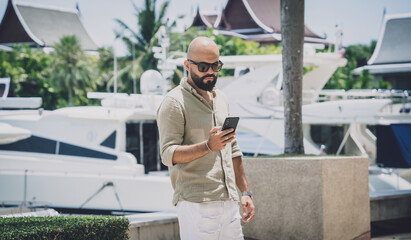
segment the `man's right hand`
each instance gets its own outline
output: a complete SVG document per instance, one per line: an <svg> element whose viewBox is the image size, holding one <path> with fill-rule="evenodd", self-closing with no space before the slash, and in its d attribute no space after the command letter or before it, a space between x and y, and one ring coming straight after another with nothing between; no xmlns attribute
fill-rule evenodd
<svg viewBox="0 0 411 240"><path fill-rule="evenodd" d="M236 134L232 128L221 131L221 127L214 127L210 132L209 137L207 141L208 145L212 151L218 151L223 149L226 145L228 143L234 140Z"/></svg>

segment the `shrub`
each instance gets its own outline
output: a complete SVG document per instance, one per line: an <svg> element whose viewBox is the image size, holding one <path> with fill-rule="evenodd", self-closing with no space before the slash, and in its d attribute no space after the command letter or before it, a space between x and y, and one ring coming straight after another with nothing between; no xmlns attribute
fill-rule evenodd
<svg viewBox="0 0 411 240"><path fill-rule="evenodd" d="M124 217L104 216L60 216L58 217L22 217L0 218L0 239L54 239L74 240L81 239L98 239L123 240L128 239L127 232L129 224L128 219Z"/></svg>

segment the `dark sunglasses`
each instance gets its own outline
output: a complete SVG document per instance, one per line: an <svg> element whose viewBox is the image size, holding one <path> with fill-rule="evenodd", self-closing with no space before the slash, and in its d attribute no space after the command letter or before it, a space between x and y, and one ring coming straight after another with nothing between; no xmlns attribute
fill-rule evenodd
<svg viewBox="0 0 411 240"><path fill-rule="evenodd" d="M189 59L187 59L187 61L198 66L198 70L201 72L207 72L209 70L210 66L214 72L219 72L222 68L223 64L220 60L216 62L212 63L200 62L195 62Z"/></svg>

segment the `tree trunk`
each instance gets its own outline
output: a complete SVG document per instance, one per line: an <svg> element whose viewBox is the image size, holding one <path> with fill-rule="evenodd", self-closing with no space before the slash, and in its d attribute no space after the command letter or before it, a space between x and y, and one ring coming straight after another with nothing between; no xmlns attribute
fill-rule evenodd
<svg viewBox="0 0 411 240"><path fill-rule="evenodd" d="M295 153L304 154L302 123L302 88L303 66L303 54L304 32L304 0L281 0L281 23L282 45L283 82L284 108L284 124L285 130L284 153Z"/></svg>

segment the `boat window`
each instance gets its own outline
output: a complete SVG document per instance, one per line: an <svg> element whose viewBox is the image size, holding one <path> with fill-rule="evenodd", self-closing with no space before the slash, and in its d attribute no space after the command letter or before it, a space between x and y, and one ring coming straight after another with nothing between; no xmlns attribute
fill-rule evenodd
<svg viewBox="0 0 411 240"><path fill-rule="evenodd" d="M116 131L112 131L114 132L112 133L99 145L115 149L116 135Z"/></svg>
<svg viewBox="0 0 411 240"><path fill-rule="evenodd" d="M321 145L325 145L326 147L325 152L328 154L335 154L337 151L344 137L344 126L321 125L311 125L310 130L311 139L319 146ZM343 155L345 152L343 148L342 153Z"/></svg>
<svg viewBox="0 0 411 240"><path fill-rule="evenodd" d="M0 97L4 97L3 96L5 92L5 88L6 88L5 84L0 84Z"/></svg>
<svg viewBox="0 0 411 240"><path fill-rule="evenodd" d="M154 171L165 170L168 168L161 163L158 140L159 140L158 134L158 130L157 126L156 121L140 121L138 122L128 122L126 126L126 151L132 154L136 157L138 163L143 164L145 168L145 172Z"/></svg>
<svg viewBox="0 0 411 240"><path fill-rule="evenodd" d="M140 143L139 122L135 122L131 123L127 123L126 126L126 152L128 152L132 154L136 157L137 161L137 163L141 164L142 163L140 157Z"/></svg>
<svg viewBox="0 0 411 240"><path fill-rule="evenodd" d="M56 150L56 141L40 137L34 136L29 137L29 138L15 142L10 144L0 145L0 150L19 151L29 152L42 153L55 154Z"/></svg>
<svg viewBox="0 0 411 240"><path fill-rule="evenodd" d="M9 144L0 145L0 150L13 151L31 152L35 153L54 154L66 155L70 156L85 157L96 158L108 160L117 160L117 156L110 154L81 147L61 142L59 143L59 147L57 147L57 141L44 138L36 136L30 136L32 137Z"/></svg>
<svg viewBox="0 0 411 240"><path fill-rule="evenodd" d="M117 160L117 156L115 155L109 154L102 152L89 149L69 144L64 143L60 143L59 152L60 155L64 155L75 156L83 157L96 158L108 160Z"/></svg>
<svg viewBox="0 0 411 240"><path fill-rule="evenodd" d="M158 131L156 122L151 122L153 123L144 123L143 126L143 140L145 168L149 171L153 171L160 170L162 165L160 161L159 151L158 140Z"/></svg>

